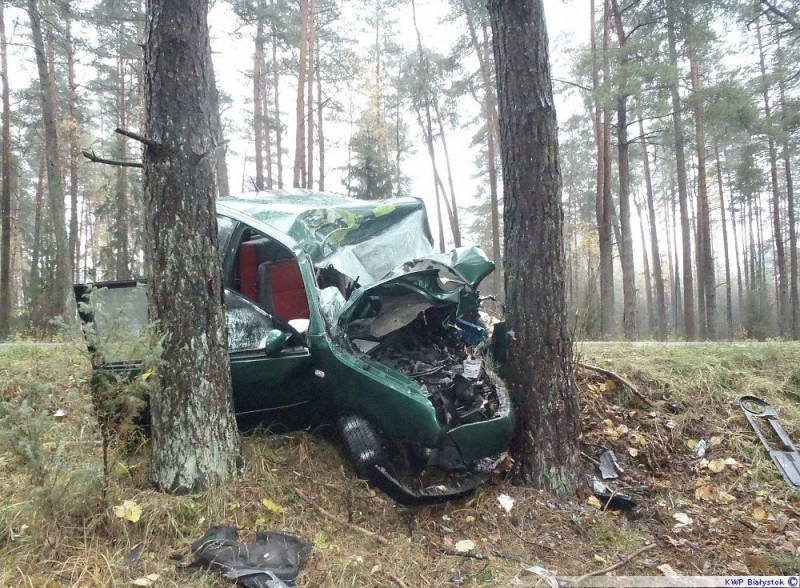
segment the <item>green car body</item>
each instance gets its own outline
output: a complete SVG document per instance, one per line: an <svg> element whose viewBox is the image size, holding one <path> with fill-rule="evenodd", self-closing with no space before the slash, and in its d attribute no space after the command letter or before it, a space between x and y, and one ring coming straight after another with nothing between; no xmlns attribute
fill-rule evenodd
<svg viewBox="0 0 800 588"><path fill-rule="evenodd" d="M481 359L478 351L486 347L484 330L476 324L479 302L476 287L495 267L477 247L462 247L448 254L435 253L423 204L415 199L369 202L302 190L251 193L218 201L217 210L235 411L241 425L278 421L285 410L318 415L337 424L355 470L401 502L410 503L442 500L472 490L485 476L477 470L506 451L513 431L513 415L506 389ZM81 312L90 341L119 339L119 319L131 333L146 329L146 287L136 287L137 281L75 286ZM112 349L105 352L100 370L124 370L131 358ZM411 365L417 356L433 362L427 371L394 369L396 361ZM423 340L432 340L437 354L432 361ZM434 484L431 469L441 473ZM434 393L431 382L442 390Z"/></svg>

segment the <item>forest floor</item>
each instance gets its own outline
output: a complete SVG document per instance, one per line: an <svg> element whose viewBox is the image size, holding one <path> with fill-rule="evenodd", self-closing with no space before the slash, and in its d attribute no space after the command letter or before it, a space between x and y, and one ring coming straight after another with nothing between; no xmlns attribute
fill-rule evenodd
<svg viewBox="0 0 800 588"><path fill-rule="evenodd" d="M581 391L583 462L588 475L599 475L596 463L604 450L612 449L623 471L613 488L635 499L634 508L611 511L590 494L562 501L497 477L469 497L438 506L403 508L357 479L333 443L305 431L276 435L250 434L243 439L244 472L233 484L201 494L175 497L158 494L147 485L147 443L129 441L111 447L107 491L103 494L102 453L88 392L90 362L80 342L44 347L22 342L0 348L0 398L6 400L0 442L0 586L229 586L217 573L179 565L191 561L188 546L212 525L227 524L241 528L241 540L252 540L256 528L290 533L315 544L297 582L298 586L535 586L540 579L525 569L537 565L559 576L580 576L609 567L635 555L612 573L622 575L786 575L800 571L800 493L786 485L744 417L737 400L744 394L758 395L773 404L796 444L800 443L800 343L684 345L577 344L578 360L617 373L635 387L635 393L619 380L582 367L576 374ZM500 495L514 498L509 511L500 506ZM695 444L706 441L706 454L698 458ZM459 552L465 539L475 543L470 552Z"/></svg>

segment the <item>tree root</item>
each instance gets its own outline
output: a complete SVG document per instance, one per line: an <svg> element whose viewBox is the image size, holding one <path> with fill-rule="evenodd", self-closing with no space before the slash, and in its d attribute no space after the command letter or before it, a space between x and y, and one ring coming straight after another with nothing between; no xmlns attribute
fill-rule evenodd
<svg viewBox="0 0 800 588"><path fill-rule="evenodd" d="M617 382L628 389L649 406L652 406L652 401L641 392L630 382L618 374L610 370L582 362L578 362L577 365L585 369L599 373Z"/></svg>
<svg viewBox="0 0 800 588"><path fill-rule="evenodd" d="M301 491L297 488L293 488L293 492L306 504L312 507L325 517L346 527L357 531L376 540L383 545L390 545L390 541L381 535L350 522L344 518L329 512L324 509L309 498Z"/></svg>

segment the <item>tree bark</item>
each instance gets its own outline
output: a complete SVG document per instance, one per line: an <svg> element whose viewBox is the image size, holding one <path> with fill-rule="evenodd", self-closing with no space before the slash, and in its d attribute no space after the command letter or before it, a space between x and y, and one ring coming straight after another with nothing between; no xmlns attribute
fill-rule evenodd
<svg viewBox="0 0 800 588"><path fill-rule="evenodd" d="M12 240L11 181L10 109L10 93L8 79L7 46L4 17L4 0L0 0L0 80L2 96L2 118L0 123L2 127L0 131L2 175L0 187L0 341L7 339L11 331L12 296L11 251Z"/></svg>
<svg viewBox="0 0 800 588"><path fill-rule="evenodd" d="M689 215L686 164L684 146L684 136L682 116L683 110L678 91L679 78L678 61L676 43L676 21L674 13L675 7L673 2L666 2L668 36L669 62L676 71L674 79L670 82L670 92L673 112L672 116L673 120L674 143L682 241L683 310L684 334L687 341L696 339L694 300L694 287L692 270L691 231Z"/></svg>
<svg viewBox="0 0 800 588"><path fill-rule="evenodd" d="M706 314L700 319L700 339L716 340L716 286L711 241L707 183L705 133L705 116L702 102L697 98L693 103L695 126L695 140L698 166L697 171L697 224L698 228L697 251L698 295L703 300L702 308ZM696 96L703 91L693 34L689 34L687 43L692 89Z"/></svg>
<svg viewBox="0 0 800 588"><path fill-rule="evenodd" d="M307 85L306 98L306 155L305 159L307 168L306 175L306 187L313 190L314 166L314 144L313 140L314 132L314 101L313 92L315 51L314 49L316 41L315 20L316 0L308 0L309 5L308 9L307 40L308 44L307 53L306 80Z"/></svg>
<svg viewBox="0 0 800 588"><path fill-rule="evenodd" d="M309 0L300 0L300 32L299 49L298 80L296 102L296 109L295 155L293 173L293 186L305 188L307 184L306 172L307 173L305 157L306 153L305 139L306 127L305 100L305 93L307 70L308 33L309 29Z"/></svg>
<svg viewBox="0 0 800 588"><path fill-rule="evenodd" d="M160 489L171 492L193 492L230 479L236 472L239 456L239 439L232 408L231 388L215 210L215 154L209 76L207 5L204 0L188 0L178 3L167 0L148 0L144 74L147 147L144 152L145 188L146 247L152 264L149 284L150 316L163 349L157 366L158 388L151 396L152 431L150 479Z"/></svg>
<svg viewBox="0 0 800 588"><path fill-rule="evenodd" d="M119 166L115 168L115 196L113 205L115 212L113 223L114 231L114 275L116 280L126 280L132 278L131 271L129 237L129 218L130 212L127 167ZM128 124L127 113L127 95L125 57L123 53L125 41L123 25L119 23L117 38L117 74L118 78L117 91L117 128L126 129ZM128 154L126 137L116 134L116 152L115 157L120 161L126 161Z"/></svg>
<svg viewBox="0 0 800 588"><path fill-rule="evenodd" d="M69 154L70 204L69 250L72 262L73 271L72 280L77 280L77 272L80 250L80 237L78 229L78 201L79 185L78 162L80 155L77 137L79 126L77 114L74 49L72 39L72 32L71 5L68 0L63 6L64 18L65 50L67 62L67 89L68 129L67 134Z"/></svg>
<svg viewBox="0 0 800 588"><path fill-rule="evenodd" d="M621 239L619 245L623 287L623 332L627 340L637 339L635 274L631 225L629 145L627 134L627 95L626 81L628 65L628 58L626 52L626 39L617 0L610 0L621 54L619 67L622 73L621 86L617 100L617 132L620 223Z"/></svg>
<svg viewBox="0 0 800 588"><path fill-rule="evenodd" d="M28 0L27 8L31 24L32 36L40 84L40 95L44 131L47 175L47 192L52 224L52 229L55 242L55 266L52 283L48 289L51 304L49 306L51 316L67 318L67 301L72 299L72 266L65 217L64 191L61 171L61 159L57 129L56 98L54 83L47 63L41 25L41 17L36 0Z"/></svg>
<svg viewBox="0 0 800 588"><path fill-rule="evenodd" d="M506 380L517 411L517 427L511 448L517 460L515 478L519 482L544 488L560 496L574 495L581 481L578 438L580 425L577 392L573 379L572 348L566 315L564 285L563 214L560 197L561 180L558 159L557 124L549 70L548 44L542 0L490 0L488 6L492 29L499 102L499 113L505 205L505 268L507 321L517 338L509 351Z"/></svg>

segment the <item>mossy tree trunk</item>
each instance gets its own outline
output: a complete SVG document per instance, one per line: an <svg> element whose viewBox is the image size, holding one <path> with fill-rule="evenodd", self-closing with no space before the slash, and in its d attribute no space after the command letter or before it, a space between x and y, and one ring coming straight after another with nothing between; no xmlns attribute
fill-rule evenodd
<svg viewBox="0 0 800 588"><path fill-rule="evenodd" d="M558 161L557 126L548 61L548 43L541 0L490 0L488 6L491 20L498 89L499 118L505 202L505 243L504 262L507 317L509 328L516 334L508 358L507 382L516 410L517 428L511 449L517 461L517 482L542 488L563 496L576 493L580 479L579 444L579 406L572 373L572 346L566 317L563 237L563 215L560 198L561 177Z"/></svg>
<svg viewBox="0 0 800 588"><path fill-rule="evenodd" d="M192 492L229 479L235 474L239 457L239 440L232 409L231 392L215 212L215 163L218 146L214 141L208 49L207 3L202 0L188 0L179 3L166 0L147 0L145 68L146 147L144 156L146 247L151 264L150 285L150 317L162 341L163 350L158 369L158 389L152 393L152 450L150 478L157 487L168 492Z"/></svg>

